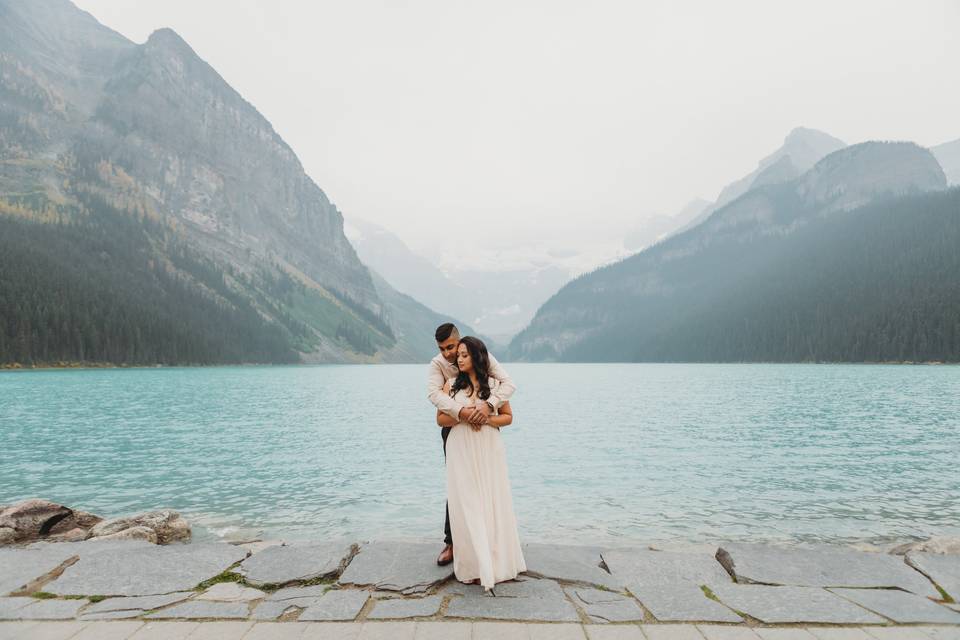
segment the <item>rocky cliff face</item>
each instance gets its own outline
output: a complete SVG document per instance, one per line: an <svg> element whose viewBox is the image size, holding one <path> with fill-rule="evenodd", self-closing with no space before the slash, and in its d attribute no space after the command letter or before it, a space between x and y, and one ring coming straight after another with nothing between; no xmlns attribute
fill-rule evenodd
<svg viewBox="0 0 960 640"><path fill-rule="evenodd" d="M299 160L266 119L170 29L160 29L139 46L107 28L65 0L0 0L0 156L8 160L0 165L0 212L38 220L81 218L91 202L162 226L163 232L153 237L158 261L168 261L165 251L170 233L225 272L226 285L249 300L268 322L304 322L313 336L297 343L307 361L377 361L382 353L419 359L430 354L398 343L390 327L402 321L403 309L386 304L343 232L343 216L305 172ZM275 298L276 279L290 278L306 288L306 296L294 303Z"/></svg>

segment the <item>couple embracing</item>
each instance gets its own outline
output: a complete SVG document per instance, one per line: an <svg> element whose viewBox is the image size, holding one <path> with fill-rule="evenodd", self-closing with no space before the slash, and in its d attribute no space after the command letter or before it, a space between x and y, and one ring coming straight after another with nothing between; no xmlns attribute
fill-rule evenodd
<svg viewBox="0 0 960 640"><path fill-rule="evenodd" d="M443 565L453 562L454 574L461 582L481 584L487 593L496 583L512 579L526 569L513 508L505 451L500 429L512 423L512 411L509 400L515 390L515 385L498 361L490 355L482 340L469 336L461 337L454 324L446 323L437 328L435 336L440 353L429 364L428 397L437 409L437 423L441 430L446 461L447 491L448 500L445 527L445 546L436 563Z"/></svg>

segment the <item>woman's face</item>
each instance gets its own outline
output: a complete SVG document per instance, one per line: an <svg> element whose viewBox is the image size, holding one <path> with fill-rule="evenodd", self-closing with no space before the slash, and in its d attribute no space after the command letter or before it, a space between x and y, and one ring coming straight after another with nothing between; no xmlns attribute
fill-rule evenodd
<svg viewBox="0 0 960 640"><path fill-rule="evenodd" d="M462 343L458 345L457 354L457 366L460 371L468 373L473 370L472 360L466 345Z"/></svg>

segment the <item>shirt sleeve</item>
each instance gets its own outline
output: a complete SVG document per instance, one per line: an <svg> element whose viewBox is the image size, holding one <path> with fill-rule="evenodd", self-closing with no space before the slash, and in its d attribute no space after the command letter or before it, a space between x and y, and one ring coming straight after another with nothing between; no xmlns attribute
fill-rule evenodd
<svg viewBox="0 0 960 640"><path fill-rule="evenodd" d="M430 361L427 383L428 400L439 410L455 419L459 420L459 413L462 406L445 392L443 388L445 381L445 377L442 370L436 362Z"/></svg>
<svg viewBox="0 0 960 640"><path fill-rule="evenodd" d="M499 382L496 389L492 390L488 402L498 409L506 402L510 400L516 389L512 379L505 369L496 359L493 355L489 355L489 374Z"/></svg>

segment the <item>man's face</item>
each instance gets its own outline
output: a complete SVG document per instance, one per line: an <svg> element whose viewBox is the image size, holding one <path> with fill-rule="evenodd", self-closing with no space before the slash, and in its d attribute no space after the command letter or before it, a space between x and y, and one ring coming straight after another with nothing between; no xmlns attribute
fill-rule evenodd
<svg viewBox="0 0 960 640"><path fill-rule="evenodd" d="M438 342L438 347L443 358L452 364L456 364L457 354L457 349L460 338L458 332L454 331L447 339L441 342Z"/></svg>

